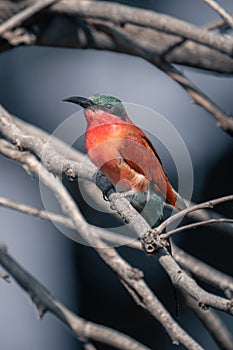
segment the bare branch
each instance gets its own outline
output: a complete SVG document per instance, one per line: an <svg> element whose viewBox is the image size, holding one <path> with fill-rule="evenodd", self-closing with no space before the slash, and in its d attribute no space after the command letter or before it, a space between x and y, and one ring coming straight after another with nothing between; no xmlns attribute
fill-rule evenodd
<svg viewBox="0 0 233 350"><path fill-rule="evenodd" d="M72 312L68 309L59 301L55 299L45 287L41 284L30 274L19 265L8 253L5 246L1 245L0 248L0 263L12 276L18 283L29 295L37 307L38 312L41 317L48 311L54 315L70 328L76 336L82 342L87 342L83 339L88 339L101 342L114 347L114 348L128 350L148 350L150 349L128 336L122 333L101 325L98 325L92 322L87 321Z"/></svg>
<svg viewBox="0 0 233 350"><path fill-rule="evenodd" d="M216 119L218 123L217 125L225 131L231 136L233 136L233 118L225 113L222 109L215 104L208 96L197 87L182 73L179 70L164 62L157 62L152 59L150 63L153 63L161 69L174 80L182 86L185 90L192 98L195 103L199 105L207 111Z"/></svg>
<svg viewBox="0 0 233 350"><path fill-rule="evenodd" d="M221 272L196 258L185 252L174 244L173 243L172 248L173 254L175 259L178 263L180 265L185 269L189 270L189 271L200 279L224 291L227 296L231 298L233 294L233 278L222 272Z"/></svg>
<svg viewBox="0 0 233 350"><path fill-rule="evenodd" d="M222 321L218 316L213 310L203 310L193 298L186 294L185 297L187 304L201 321L205 327L209 332L221 350L232 350L233 348L233 340L232 336Z"/></svg>
<svg viewBox="0 0 233 350"><path fill-rule="evenodd" d="M41 0L34 3L25 9L24 9L16 14L15 15L4 22L0 24L0 36L6 32L21 24L21 23L29 18L46 7L53 4L59 0Z"/></svg>
<svg viewBox="0 0 233 350"><path fill-rule="evenodd" d="M43 210L40 210L24 204L14 202L3 197L0 197L0 206L3 206L7 208L13 209L26 214L38 217L39 218L47 220L51 220L59 224L62 224L68 227L73 228L73 226L69 219L64 216L53 213L47 212ZM0 150L1 148L1 142L0 144Z"/></svg>
<svg viewBox="0 0 233 350"><path fill-rule="evenodd" d="M220 21L216 21L207 25L205 28L209 30L212 30L217 29L221 30L225 27L229 27L224 20L218 20Z"/></svg>
<svg viewBox="0 0 233 350"><path fill-rule="evenodd" d="M198 227L207 226L213 224L232 223L233 223L233 219L219 218L221 219L212 219L200 222L189 224L183 226L169 231L165 233L161 234L161 238L164 239L166 239L172 235L179 232L185 231L190 229L194 229Z"/></svg>
<svg viewBox="0 0 233 350"><path fill-rule="evenodd" d="M159 234L161 234L166 227L171 223L178 219L179 218L184 216L191 212L206 208L212 208L217 205L228 201L233 201L233 195L229 195L223 197L211 200L198 204L195 205L180 211L167 219L158 226L155 230L156 235Z"/></svg>
<svg viewBox="0 0 233 350"><path fill-rule="evenodd" d="M50 143L45 143L40 139L23 133L13 122L11 117L4 108L0 105L0 129L2 134L14 144L15 144L20 148L29 150L35 154L41 159L43 160L43 163L48 170L52 170L53 173L57 175L62 175L63 172L67 177L75 179L78 173L79 176L92 181L95 174L95 167L87 164L83 165L82 163L74 162L68 160L62 155L58 153L51 147ZM51 165L51 159L53 159L52 166Z"/></svg>
<svg viewBox="0 0 233 350"><path fill-rule="evenodd" d="M233 300L228 300L224 298L217 296L207 292L203 289L186 273L180 269L180 268L174 261L167 259L166 254L160 249L154 254L157 254L160 263L166 271L171 279L173 284L179 288L183 293L187 293L193 298L198 301L200 307L204 307L209 306L226 312L233 315Z"/></svg>
<svg viewBox="0 0 233 350"><path fill-rule="evenodd" d="M3 206L7 208L13 209L25 214L32 215L39 218L52 221L52 222L66 227L71 229L75 229L73 222L66 216L57 214L52 212L41 210L32 207L24 204L14 202L0 196L0 206ZM112 244L117 246L126 245L133 248L137 249L141 249L140 241L134 241L132 237L127 237L127 235L115 234L111 232L96 226L88 225L94 230L95 230L99 237L105 241ZM4 152L0 141L0 153Z"/></svg>
<svg viewBox="0 0 233 350"><path fill-rule="evenodd" d="M202 0L206 3L218 13L223 19L226 23L228 23L231 28L233 28L233 19L231 15L227 13L225 9L218 4L215 0Z"/></svg>

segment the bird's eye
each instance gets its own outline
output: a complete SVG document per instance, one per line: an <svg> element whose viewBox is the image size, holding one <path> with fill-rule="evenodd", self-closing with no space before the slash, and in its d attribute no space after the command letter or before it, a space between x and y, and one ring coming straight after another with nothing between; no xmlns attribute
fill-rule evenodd
<svg viewBox="0 0 233 350"><path fill-rule="evenodd" d="M107 104L104 106L108 109L112 109L113 105L110 103L108 104Z"/></svg>

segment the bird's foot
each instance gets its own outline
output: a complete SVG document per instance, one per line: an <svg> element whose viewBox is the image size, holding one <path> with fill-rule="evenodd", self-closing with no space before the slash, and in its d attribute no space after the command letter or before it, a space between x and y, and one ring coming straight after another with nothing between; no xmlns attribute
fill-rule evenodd
<svg viewBox="0 0 233 350"><path fill-rule="evenodd" d="M105 201L109 201L108 194L110 190L115 190L113 185L111 183L103 192L103 198Z"/></svg>

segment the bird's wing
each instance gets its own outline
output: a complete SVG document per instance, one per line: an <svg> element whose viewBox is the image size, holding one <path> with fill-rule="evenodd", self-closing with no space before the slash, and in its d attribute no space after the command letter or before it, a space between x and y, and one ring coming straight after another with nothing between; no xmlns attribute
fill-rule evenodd
<svg viewBox="0 0 233 350"><path fill-rule="evenodd" d="M175 205L176 200L172 189L162 165L162 163L155 149L150 141L144 133L140 129L133 125L125 136L121 146L119 150L121 156L127 164L137 172L145 176L150 183L154 191L162 195L166 200L169 204Z"/></svg>

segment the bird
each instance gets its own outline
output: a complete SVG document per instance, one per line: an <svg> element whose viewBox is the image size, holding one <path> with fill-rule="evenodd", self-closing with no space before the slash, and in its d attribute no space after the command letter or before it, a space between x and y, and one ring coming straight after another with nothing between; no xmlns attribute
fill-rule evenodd
<svg viewBox="0 0 233 350"><path fill-rule="evenodd" d="M100 95L93 95L87 98L78 96L66 97L63 101L76 104L83 108L87 124L85 139L87 153L89 158L108 179L117 192L124 193L134 192L130 202L135 208L146 220L152 228L156 226L163 221L163 208L165 202L180 210L175 193L169 181L161 160L155 148L147 136L129 117L122 101L114 96Z"/></svg>

